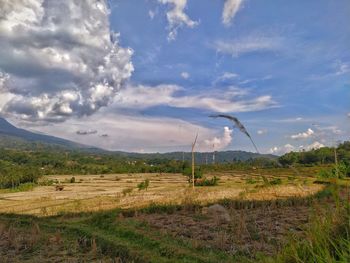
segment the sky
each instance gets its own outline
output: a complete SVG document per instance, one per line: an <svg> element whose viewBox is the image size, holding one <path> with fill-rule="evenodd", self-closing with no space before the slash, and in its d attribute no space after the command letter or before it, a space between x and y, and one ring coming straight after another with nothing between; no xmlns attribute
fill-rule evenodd
<svg viewBox="0 0 350 263"><path fill-rule="evenodd" d="M346 0L297 0L293 1L225 0L96 0L77 1L62 0L0 0L0 115L20 127L111 150L149 152L189 151L193 140L198 132L197 151L232 150L255 151L248 138L225 119L212 119L209 115L223 113L238 117L254 139L260 152L278 154L334 145L350 138L350 2Z"/></svg>

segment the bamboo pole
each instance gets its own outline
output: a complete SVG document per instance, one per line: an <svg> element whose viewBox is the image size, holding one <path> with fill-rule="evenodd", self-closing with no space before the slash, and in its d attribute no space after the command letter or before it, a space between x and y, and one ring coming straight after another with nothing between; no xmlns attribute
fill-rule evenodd
<svg viewBox="0 0 350 263"><path fill-rule="evenodd" d="M336 176L338 179L339 175L338 166L338 161L336 147L335 145L334 150L334 154L335 166Z"/></svg>
<svg viewBox="0 0 350 263"><path fill-rule="evenodd" d="M194 182L195 166L194 150L197 140L198 136L198 134L197 132L194 142L192 144L192 151L191 149L192 153L192 188L194 189L195 184Z"/></svg>

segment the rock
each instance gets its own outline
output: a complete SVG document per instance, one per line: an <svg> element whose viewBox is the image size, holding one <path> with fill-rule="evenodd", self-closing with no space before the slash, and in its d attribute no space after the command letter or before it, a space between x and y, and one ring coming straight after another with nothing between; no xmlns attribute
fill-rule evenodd
<svg viewBox="0 0 350 263"><path fill-rule="evenodd" d="M221 205L217 204L215 204L208 207L204 207L202 210L202 213L207 215L216 219L220 222L225 223L229 223L231 220L231 218L229 214L227 209Z"/></svg>

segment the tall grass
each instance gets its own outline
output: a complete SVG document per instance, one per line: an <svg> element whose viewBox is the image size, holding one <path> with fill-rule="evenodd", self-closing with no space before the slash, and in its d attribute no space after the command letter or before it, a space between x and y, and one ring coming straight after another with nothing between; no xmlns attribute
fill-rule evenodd
<svg viewBox="0 0 350 263"><path fill-rule="evenodd" d="M276 257L263 260L263 262L274 263L286 263L284 262L297 263L345 263L350 262L350 206L348 200L341 200L339 197L339 189L333 187L332 192L335 203L335 207L330 207L324 216L317 215L316 212L310 224L307 228L303 237L292 237L287 246ZM349 192L346 193L349 197Z"/></svg>

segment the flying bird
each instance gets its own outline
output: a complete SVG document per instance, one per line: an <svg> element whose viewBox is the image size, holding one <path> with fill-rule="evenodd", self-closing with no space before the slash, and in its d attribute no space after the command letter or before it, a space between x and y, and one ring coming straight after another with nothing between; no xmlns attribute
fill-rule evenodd
<svg viewBox="0 0 350 263"><path fill-rule="evenodd" d="M259 151L250 135L242 123L235 117L230 115L222 114L218 114L216 115L211 115L208 117L217 118L225 118L233 122L234 123L234 127L236 127L249 138L253 145L257 153L259 153Z"/></svg>

